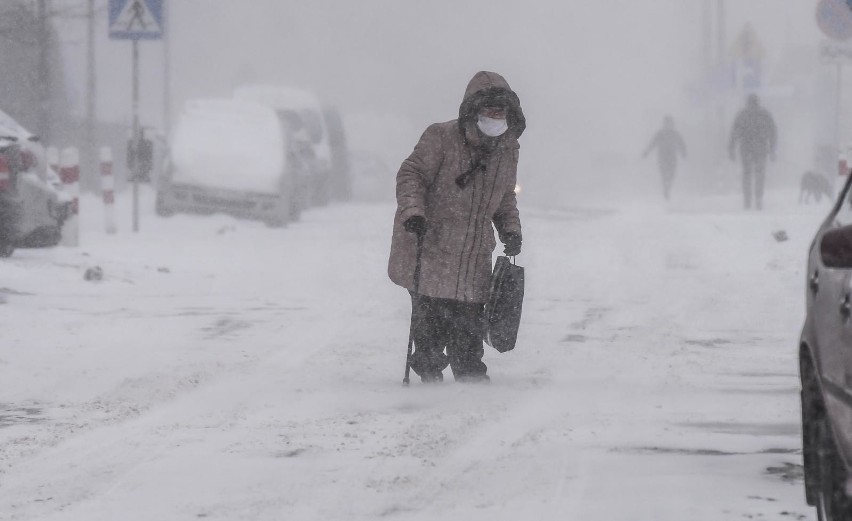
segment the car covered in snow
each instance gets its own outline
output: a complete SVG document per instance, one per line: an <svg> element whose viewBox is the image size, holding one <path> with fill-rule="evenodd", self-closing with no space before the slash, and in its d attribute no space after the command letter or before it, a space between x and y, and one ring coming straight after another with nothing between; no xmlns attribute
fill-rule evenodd
<svg viewBox="0 0 852 521"><path fill-rule="evenodd" d="M308 167L307 173L311 176L307 181L308 203L314 205L324 205L332 199L333 185L332 177L335 163L333 141L326 112L319 99L313 92L293 87L260 84L262 85L244 85L236 88L233 95L235 99L254 101L265 105L275 110L285 130L297 144L294 148Z"/></svg>
<svg viewBox="0 0 852 521"><path fill-rule="evenodd" d="M282 226L298 218L300 209L293 180L299 175L300 164L287 154L289 140L272 108L254 102L230 99L197 99L186 102L178 119L170 145L170 154L164 174L157 181L156 212L161 216L168 216L177 212L200 213L225 213L241 218L262 220L271 226Z"/></svg>
<svg viewBox="0 0 852 521"><path fill-rule="evenodd" d="M58 244L61 238L63 224L70 214L71 197L63 192L57 174L46 166L44 149L37 138L4 112L0 111L0 257L8 257L18 248L52 247Z"/></svg>
<svg viewBox="0 0 852 521"><path fill-rule="evenodd" d="M806 293L806 317L800 340L799 352L805 491L808 504L816 506L820 520L852 520L852 414L852 204L848 201L852 180L850 176L829 214L820 227L810 247L807 268Z"/></svg>

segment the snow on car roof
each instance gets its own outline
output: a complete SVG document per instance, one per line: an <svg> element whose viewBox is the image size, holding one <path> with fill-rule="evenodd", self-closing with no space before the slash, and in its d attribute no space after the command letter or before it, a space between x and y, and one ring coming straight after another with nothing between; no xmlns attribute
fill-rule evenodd
<svg viewBox="0 0 852 521"><path fill-rule="evenodd" d="M330 147L328 141L328 130L324 120L322 106L318 97L311 91L294 87L263 84L242 85L235 89L233 95L234 99L254 101L273 108L278 111L289 110L299 113L309 130L317 157L326 162L330 161Z"/></svg>
<svg viewBox="0 0 852 521"><path fill-rule="evenodd" d="M316 95L309 91L297 88L272 85L243 85L235 89L234 94L234 99L250 100L265 104L278 109L302 109L307 108L319 111L321 107L319 99Z"/></svg>
<svg viewBox="0 0 852 521"><path fill-rule="evenodd" d="M10 116L1 110L0 111L0 135L5 136L14 136L21 140L25 140L34 135L26 129Z"/></svg>
<svg viewBox="0 0 852 521"><path fill-rule="evenodd" d="M268 193L278 193L281 174L285 167L285 153L286 142L274 110L261 104L246 101L227 99L206 99L187 102L178 121L172 142L172 158L174 166L174 181L219 188Z"/></svg>

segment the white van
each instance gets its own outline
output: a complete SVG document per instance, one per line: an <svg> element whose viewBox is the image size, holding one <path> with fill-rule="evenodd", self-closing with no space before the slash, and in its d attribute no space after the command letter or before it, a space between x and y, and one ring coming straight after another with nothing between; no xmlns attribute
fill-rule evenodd
<svg viewBox="0 0 852 521"><path fill-rule="evenodd" d="M332 165L332 152L327 124L319 98L310 91L289 87L270 85L245 85L237 88L234 92L234 99L252 101L268 106L275 110L284 129L296 143L294 147L298 152L302 161L308 164L310 176L308 181L310 193L309 202L313 204L326 204L331 200L330 180Z"/></svg>
<svg viewBox="0 0 852 521"><path fill-rule="evenodd" d="M170 157L163 177L158 180L156 210L159 215L167 216L177 212L211 213L218 212L230 214L238 217L262 220L271 226L282 226L298 217L299 206L295 202L294 178L300 165L287 160L288 141L273 110L261 104L231 99L202 99L187 101L178 119L170 145Z"/></svg>

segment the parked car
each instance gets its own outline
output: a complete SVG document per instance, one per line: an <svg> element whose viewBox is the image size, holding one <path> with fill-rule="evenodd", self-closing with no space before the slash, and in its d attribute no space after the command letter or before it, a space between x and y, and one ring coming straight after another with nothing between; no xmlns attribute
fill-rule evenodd
<svg viewBox="0 0 852 521"><path fill-rule="evenodd" d="M38 139L8 115L0 111L0 257L8 257L18 248L52 247L59 243L63 224L70 214L71 198L63 192L57 176L46 164L44 150Z"/></svg>
<svg viewBox="0 0 852 521"><path fill-rule="evenodd" d="M848 201L852 179L851 175L828 216L820 227L810 247L806 286L806 317L800 340L799 352L805 493L808 504L816 507L819 519L825 521L852 520L852 499L849 494L852 474L852 204Z"/></svg>
<svg viewBox="0 0 852 521"><path fill-rule="evenodd" d="M156 212L161 216L168 216L178 212L207 213L227 213L237 217L262 220L271 226L282 226L298 218L299 207L294 184L300 165L287 155L288 142L274 111L268 107L253 102L229 99L204 99L187 101L176 124L164 175L157 182Z"/></svg>
<svg viewBox="0 0 852 521"><path fill-rule="evenodd" d="M325 205L332 199L332 190L331 181L333 162L331 138L327 122L319 98L312 92L297 88L274 85L243 85L234 90L234 99L253 101L268 106L275 110L284 128L298 144L294 148L308 167L309 203L313 205Z"/></svg>
<svg viewBox="0 0 852 521"><path fill-rule="evenodd" d="M395 179L396 172L391 169L386 162L378 153L364 150L353 150L350 155L350 167L352 199L361 202L389 202L394 201L396 184Z"/></svg>

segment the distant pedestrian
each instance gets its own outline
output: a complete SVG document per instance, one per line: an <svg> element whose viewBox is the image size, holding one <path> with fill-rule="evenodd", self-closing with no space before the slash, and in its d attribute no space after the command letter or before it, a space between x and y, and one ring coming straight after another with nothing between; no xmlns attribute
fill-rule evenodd
<svg viewBox="0 0 852 521"><path fill-rule="evenodd" d="M504 253L513 257L521 252L521 227L515 193L519 147L518 140L527 125L518 98L500 74L481 71L469 82L456 120L433 124L426 129L410 156L402 164L396 176L397 209L394 222L388 273L393 282L409 290L412 300L412 335L415 349L410 358L410 366L424 383L443 381L442 371L449 365L457 381L488 382L487 367L483 362L483 308L488 296L494 246L494 227L505 246ZM423 246L418 255L418 243Z"/></svg>
<svg viewBox="0 0 852 521"><path fill-rule="evenodd" d="M686 158L687 153L686 146L681 134L674 128L674 119L670 116L665 116L662 127L654 136L643 154L643 158L647 157L649 153L655 149L657 150L657 156L658 168L662 178L663 188L663 193L666 200L670 199L671 190L674 178L677 172L678 157Z"/></svg>
<svg viewBox="0 0 852 521"><path fill-rule="evenodd" d="M747 99L747 105L737 115L732 128L729 145L729 154L732 161L736 161L736 149L738 144L743 173L743 185L744 207L749 210L754 197L755 208L761 211L763 204L763 197L767 159L775 160L777 137L777 129L773 118L769 111L761 106L758 96L754 94L750 94Z"/></svg>

